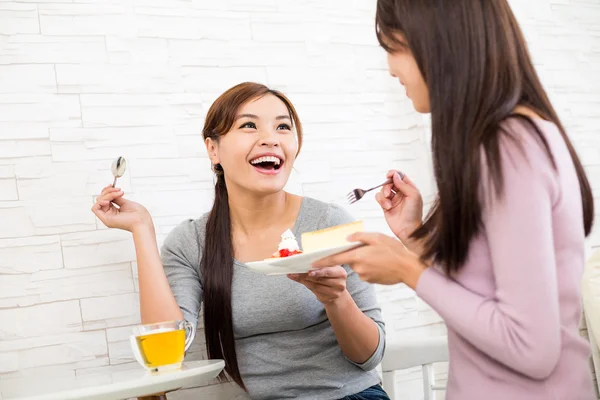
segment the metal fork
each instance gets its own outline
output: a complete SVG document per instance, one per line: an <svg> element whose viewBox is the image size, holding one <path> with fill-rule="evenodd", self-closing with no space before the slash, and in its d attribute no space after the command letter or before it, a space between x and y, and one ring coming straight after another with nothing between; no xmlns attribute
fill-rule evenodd
<svg viewBox="0 0 600 400"><path fill-rule="evenodd" d="M359 200L368 192L378 188L384 185L389 184L393 182L393 181L392 177L383 183L369 189L365 190L359 188L355 189L347 194L347 199L349 203L349 204L353 204Z"/></svg>

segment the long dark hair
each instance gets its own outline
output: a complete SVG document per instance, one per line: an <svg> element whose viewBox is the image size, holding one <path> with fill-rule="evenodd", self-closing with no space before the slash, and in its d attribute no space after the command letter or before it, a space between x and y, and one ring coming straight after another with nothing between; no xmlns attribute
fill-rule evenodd
<svg viewBox="0 0 600 400"><path fill-rule="evenodd" d="M232 306L232 288L234 251L231 234L231 223L227 189L223 167L217 164L212 166L216 176L214 205L208 215L204 245L201 262L204 294L204 327L208 359L223 359L225 363L225 371L233 381L246 391L238 366L233 329ZM203 130L204 139L210 138L216 142L232 128L239 108L247 102L269 94L276 96L286 105L297 133L300 150L302 143L302 127L294 107L286 96L261 84L249 82L245 82L232 87L220 96L212 105L208 111ZM219 377L222 381L227 378L223 371Z"/></svg>
<svg viewBox="0 0 600 400"><path fill-rule="evenodd" d="M593 195L583 167L542 85L533 65L521 30L506 0L469 0L453 1L431 0L377 0L376 31L380 45L388 52L411 51L429 89L432 129L432 146L434 173L439 193L436 201L422 225L412 234L412 238L423 239L425 244L423 259L431 259L442 264L448 274L456 273L465 262L471 240L478 234L482 224L482 205L479 196L481 157L480 152L483 147L494 189L499 196L503 190L499 142L503 136L510 137L510 133L502 129L501 123L510 118L519 119L540 141L554 165L554 159L544 136L531 118L513 113L517 106L527 107L558 127L573 160L580 185L583 209L583 224L586 237L590 233L594 215ZM397 34L401 34L407 39L405 44Z"/></svg>

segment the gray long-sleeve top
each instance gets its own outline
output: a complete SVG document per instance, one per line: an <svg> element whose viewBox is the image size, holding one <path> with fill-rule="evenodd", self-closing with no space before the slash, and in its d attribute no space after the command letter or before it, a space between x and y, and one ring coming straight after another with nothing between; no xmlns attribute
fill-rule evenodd
<svg viewBox="0 0 600 400"><path fill-rule="evenodd" d="M373 355L364 364L356 364L347 359L341 351L323 305L306 287L283 276L267 276L252 271L242 263L235 261L232 291L233 325L239 369L251 397L257 399L338 399L364 390L380 381L375 368L381 361L385 346L385 331L380 309L377 303L374 289L371 285L360 280L356 273L346 266L348 274L347 289L360 309L376 323L379 329L379 344ZM203 287L200 266L201 253L204 242L207 215L195 220L186 220L173 230L166 239L161 252L163 265L172 291L185 319L196 325L203 295ZM303 233L350 222L354 219L341 207L305 197L292 233L298 237Z"/></svg>

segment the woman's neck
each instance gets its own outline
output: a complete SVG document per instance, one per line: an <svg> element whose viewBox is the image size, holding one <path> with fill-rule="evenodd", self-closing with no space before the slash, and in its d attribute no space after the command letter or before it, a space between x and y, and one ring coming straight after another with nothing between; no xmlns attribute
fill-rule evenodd
<svg viewBox="0 0 600 400"><path fill-rule="evenodd" d="M525 106L517 105L513 111L513 113L524 115L530 118L535 119L542 119L535 111L530 108Z"/></svg>
<svg viewBox="0 0 600 400"><path fill-rule="evenodd" d="M287 222L292 224L295 219L290 211L296 208L292 206L298 198L284 191L265 196L257 196L250 193L242 193L234 190L229 192L229 204L232 229L245 236L262 231L270 227L276 226Z"/></svg>

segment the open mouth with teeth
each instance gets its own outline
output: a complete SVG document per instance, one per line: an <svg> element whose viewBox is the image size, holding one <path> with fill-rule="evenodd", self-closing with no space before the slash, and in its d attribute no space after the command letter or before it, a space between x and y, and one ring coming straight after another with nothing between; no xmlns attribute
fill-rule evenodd
<svg viewBox="0 0 600 400"><path fill-rule="evenodd" d="M251 164L258 169L266 171L276 171L280 169L283 164L283 160L278 157L274 156L261 156L250 161Z"/></svg>

